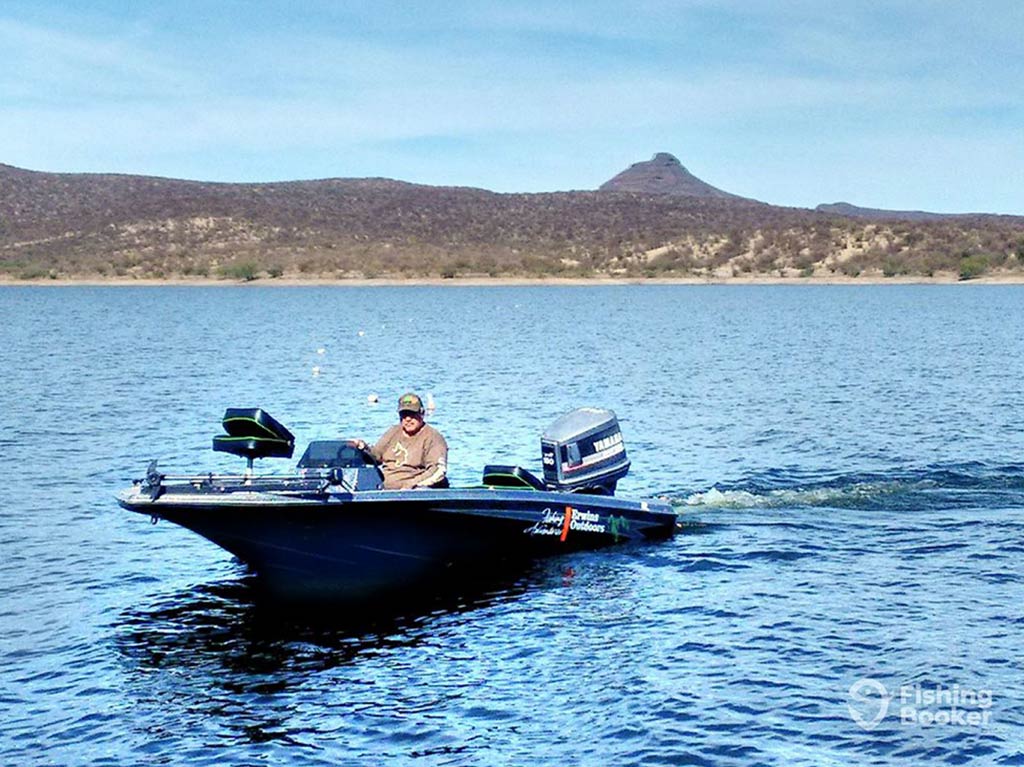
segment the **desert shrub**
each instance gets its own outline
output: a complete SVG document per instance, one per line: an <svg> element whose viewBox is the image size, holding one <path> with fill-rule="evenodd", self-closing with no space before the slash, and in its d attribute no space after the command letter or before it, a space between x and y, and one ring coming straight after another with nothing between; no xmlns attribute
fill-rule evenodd
<svg viewBox="0 0 1024 767"><path fill-rule="evenodd" d="M699 266L698 261L694 257L692 248L688 246L673 247L650 260L647 267L655 272L681 272L688 273Z"/></svg>
<svg viewBox="0 0 1024 767"><path fill-rule="evenodd" d="M824 259L823 255L819 257L816 253L806 252L802 252L793 259L793 267L802 271L809 270L813 272L814 263Z"/></svg>
<svg viewBox="0 0 1024 767"><path fill-rule="evenodd" d="M840 264L838 268L844 275L852 277L859 277L863 270L862 266L855 259L850 259Z"/></svg>
<svg viewBox="0 0 1024 767"><path fill-rule="evenodd" d="M203 263L188 263L182 269L182 273L186 276L193 276L206 277L209 273L209 268L207 264Z"/></svg>
<svg viewBox="0 0 1024 767"><path fill-rule="evenodd" d="M906 246L912 247L920 243L924 239L924 235L921 231L915 230L907 231L903 236L903 241Z"/></svg>
<svg viewBox="0 0 1024 767"><path fill-rule="evenodd" d="M776 249L774 245L762 251L754 260L752 266L752 271L761 272L767 272L776 267L776 261L780 258L780 254Z"/></svg>
<svg viewBox="0 0 1024 767"><path fill-rule="evenodd" d="M222 266L220 272L223 277L230 279L235 279L245 281L252 281L257 279L258 267L254 262L245 261Z"/></svg>
<svg viewBox="0 0 1024 767"><path fill-rule="evenodd" d="M727 239L720 247L717 254L721 263L739 255L744 252L747 240L745 233L735 229L728 232Z"/></svg>
<svg viewBox="0 0 1024 767"><path fill-rule="evenodd" d="M969 280L977 277L984 273L989 267L989 258L981 254L976 254L972 255L962 256L959 267L959 276L960 280Z"/></svg>
<svg viewBox="0 0 1024 767"><path fill-rule="evenodd" d="M904 266L894 259L887 259L884 263L882 268L883 276L889 278L896 276L905 272L906 270Z"/></svg>

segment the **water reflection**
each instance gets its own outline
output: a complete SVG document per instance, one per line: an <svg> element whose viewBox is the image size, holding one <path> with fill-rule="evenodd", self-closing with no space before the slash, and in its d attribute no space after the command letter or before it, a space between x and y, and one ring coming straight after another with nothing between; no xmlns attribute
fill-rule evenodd
<svg viewBox="0 0 1024 767"><path fill-rule="evenodd" d="M516 601L532 590L558 587L572 574L549 564L422 591L384 605L318 604L297 607L274 600L261 591L255 577L208 584L160 597L148 606L124 611L114 632L124 676L126 692L133 701L134 739L146 742L170 726L191 730L204 741L256 747L310 747L325 734L318 730L363 717L378 718L380 688L396 683L394 676L405 673L400 657L444 646L482 611ZM304 702L313 699L333 714L307 721Z"/></svg>
<svg viewBox="0 0 1024 767"><path fill-rule="evenodd" d="M288 675L313 673L349 663L363 655L385 653L395 648L412 647L432 635L432 625L443 617L449 619L517 598L529 590L558 582L560 576L539 564L530 564L454 583L436 583L380 603L327 603L294 604L277 600L262 590L255 576L204 585L158 598L152 605L123 612L117 639L119 651L135 671L144 673L165 669L204 671L228 670L232 680L254 675L249 691L272 691L288 684Z"/></svg>

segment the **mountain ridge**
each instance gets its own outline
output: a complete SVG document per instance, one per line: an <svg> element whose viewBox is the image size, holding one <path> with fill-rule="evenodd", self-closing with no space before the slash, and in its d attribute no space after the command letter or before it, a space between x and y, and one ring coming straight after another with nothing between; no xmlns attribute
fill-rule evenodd
<svg viewBox="0 0 1024 767"><path fill-rule="evenodd" d="M381 178L342 178L254 183L210 182L125 174L59 174L0 165L0 279L191 277L241 279L287 276L323 278L498 276L774 276L965 273L1019 268L1024 257L1024 218L971 215L923 221L857 217L767 204L725 192L691 175L671 154L657 153L654 183L660 191L621 189L617 183L598 190L538 193L500 193L478 188L431 186Z"/></svg>
<svg viewBox="0 0 1024 767"><path fill-rule="evenodd" d="M901 210L863 207L846 202L823 203L816 206L815 210L819 212L854 217L880 219L897 219L911 221L920 221L937 220L954 217L988 215L999 215L997 214L971 213L940 213L917 210Z"/></svg>

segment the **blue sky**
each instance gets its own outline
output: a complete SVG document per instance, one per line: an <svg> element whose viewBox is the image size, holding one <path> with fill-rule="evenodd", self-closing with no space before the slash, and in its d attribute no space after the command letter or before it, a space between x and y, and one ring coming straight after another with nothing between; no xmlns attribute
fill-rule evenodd
<svg viewBox="0 0 1024 767"><path fill-rule="evenodd" d="M415 182L531 192L594 188L626 166L661 151L674 153L692 173L723 189L777 204L803 206L845 200L870 207L1024 214L1024 4L1016 0L964 2L656 1L557 3L523 0L425 3L306 0L296 2L3 0L0 14L0 162L36 170L139 173L225 182L380 176Z"/></svg>

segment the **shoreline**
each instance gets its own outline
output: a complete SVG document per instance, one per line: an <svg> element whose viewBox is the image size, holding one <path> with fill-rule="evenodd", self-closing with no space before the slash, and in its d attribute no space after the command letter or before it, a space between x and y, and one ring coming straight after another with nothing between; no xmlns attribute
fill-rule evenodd
<svg viewBox="0 0 1024 767"><path fill-rule="evenodd" d="M754 275L735 277L667 277L651 278L581 277L572 278L550 277L381 278L309 279L280 277L255 279L248 281L210 278L129 279L119 278L71 278L24 280L0 277L0 287L22 286L71 287L294 287L385 287L408 286L481 287L560 286L727 285L854 285L1024 285L1024 273L1000 274L977 277L962 281L957 274L951 272L931 276L902 276L888 277L871 275L858 277L840 275L797 277L782 277L766 275Z"/></svg>

